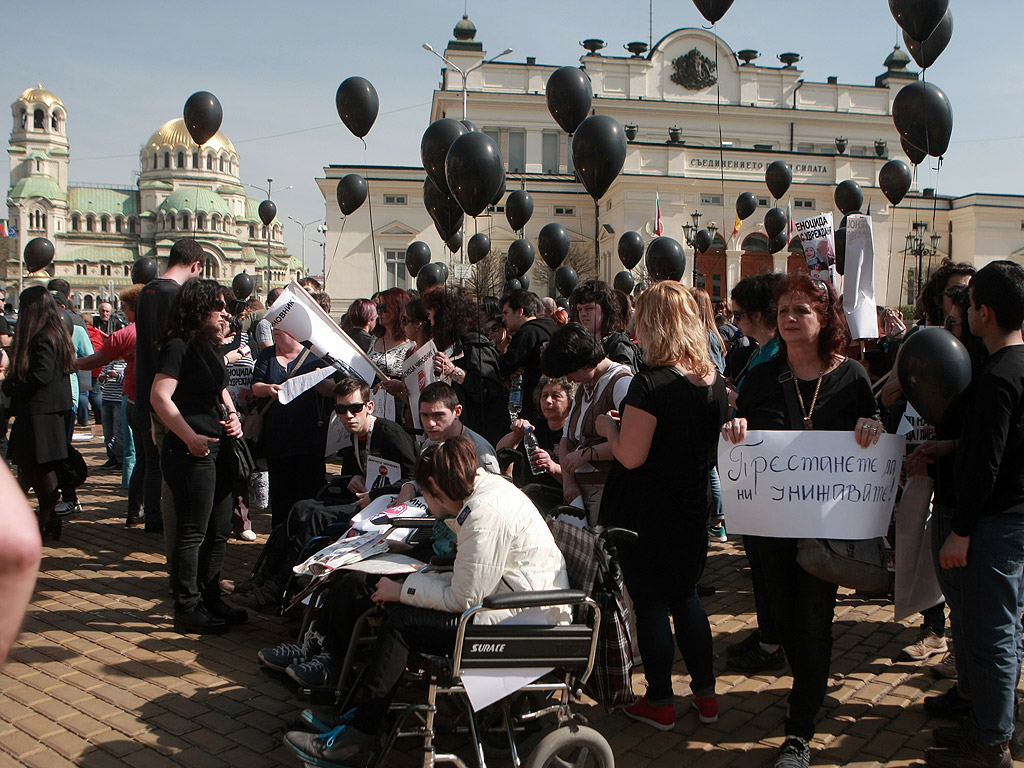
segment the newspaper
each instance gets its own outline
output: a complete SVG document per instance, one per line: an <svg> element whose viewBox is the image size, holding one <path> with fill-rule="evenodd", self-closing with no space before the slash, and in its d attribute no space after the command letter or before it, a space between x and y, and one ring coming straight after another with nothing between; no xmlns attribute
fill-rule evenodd
<svg viewBox="0 0 1024 768"><path fill-rule="evenodd" d="M341 539L319 551L302 563L293 567L293 572L299 575L307 575L318 576L360 561L388 552L389 548L385 536L379 533L368 533Z"/></svg>

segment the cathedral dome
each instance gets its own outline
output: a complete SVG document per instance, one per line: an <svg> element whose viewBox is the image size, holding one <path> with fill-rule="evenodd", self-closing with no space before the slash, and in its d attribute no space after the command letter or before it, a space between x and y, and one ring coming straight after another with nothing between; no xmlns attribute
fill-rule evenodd
<svg viewBox="0 0 1024 768"><path fill-rule="evenodd" d="M148 149L179 146L192 147L198 146L189 134L182 118L178 118L169 121L162 126L151 136L146 145ZM202 146L216 151L225 150L232 153L236 153L234 146L222 131L219 131Z"/></svg>
<svg viewBox="0 0 1024 768"><path fill-rule="evenodd" d="M51 108L55 105L64 106L60 99L51 92L43 88L39 83L37 87L26 89L19 97L18 101L30 104L37 103L42 103Z"/></svg>

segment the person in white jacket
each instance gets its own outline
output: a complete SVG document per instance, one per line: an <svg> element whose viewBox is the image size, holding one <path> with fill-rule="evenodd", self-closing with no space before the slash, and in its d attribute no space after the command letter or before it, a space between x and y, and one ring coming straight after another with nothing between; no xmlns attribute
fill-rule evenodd
<svg viewBox="0 0 1024 768"><path fill-rule="evenodd" d="M365 766L375 735L380 728L411 651L435 654L453 654L456 629L461 614L489 595L502 592L565 589L569 587L565 561L541 515L527 497L504 478L480 470L474 443L462 436L428 447L416 462L414 475L433 516L444 519L457 535L456 559L451 573L415 573L400 583L387 577L380 580L372 599L385 609L385 620L365 679L363 699L349 724L320 735L295 730L286 734L285 741L304 761L321 766ZM571 619L568 607L546 608L545 617L549 623L565 623ZM487 611L476 615L477 622L495 623L510 616L510 611Z"/></svg>

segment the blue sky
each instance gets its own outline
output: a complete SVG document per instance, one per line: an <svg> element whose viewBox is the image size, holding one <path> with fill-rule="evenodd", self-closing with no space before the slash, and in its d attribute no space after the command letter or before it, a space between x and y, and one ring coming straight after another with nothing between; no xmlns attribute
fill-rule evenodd
<svg viewBox="0 0 1024 768"><path fill-rule="evenodd" d="M15 4L4 11L5 40L0 53L0 92L11 102L25 89L40 81L68 106L72 181L131 184L141 146L164 121L180 116L185 99L197 89L216 93L226 113L222 128L240 152L242 181L261 186L272 176L275 188L295 186L274 196L282 219L290 214L303 223L323 215L323 200L313 180L331 163L419 164L419 140L428 118L431 92L439 84L441 62L420 47L425 41L442 51L463 11L464 0L378 0L372 3L312 0L283 3L233 1L176 7L144 2L55 0L43 11L29 4ZM955 112L954 134L940 175L928 170L921 186L937 186L939 193L1024 193L1024 80L1019 75L1019 30L1024 27L1024 3L1003 1L983 4L953 3L954 31L952 42L927 75L947 93ZM761 51L760 63L773 63L777 52L798 51L806 79L822 82L831 74L848 83L871 84L900 34L884 0L737 0L716 29L734 49L753 48ZM578 41L592 37L605 39L610 54L631 40L648 40L652 6L654 41L676 28L700 25L704 20L687 0L590 0L586 3L531 0L484 2L469 2L468 11L489 56L513 47L509 60L522 61L529 55L546 64L575 64L583 52ZM364 148L339 121L333 101L338 83L354 74L374 82L382 110ZM286 240L295 255L301 253L299 227L288 222ZM314 226L306 227L306 260L315 261Z"/></svg>

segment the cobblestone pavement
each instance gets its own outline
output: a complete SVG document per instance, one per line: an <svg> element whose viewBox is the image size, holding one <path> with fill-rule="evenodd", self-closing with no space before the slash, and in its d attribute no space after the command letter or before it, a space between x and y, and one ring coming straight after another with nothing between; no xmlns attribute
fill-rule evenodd
<svg viewBox="0 0 1024 768"><path fill-rule="evenodd" d="M17 646L0 672L0 765L113 767L129 765L137 768L300 765L280 739L302 707L291 687L257 667L256 651L286 639L292 626L286 619L258 614L226 636L210 638L182 637L171 630L171 609L159 536L124 527L125 502L118 475L96 471L80 493L85 512L66 519L60 547L45 547L36 593ZM704 768L770 765L779 744L790 679L784 674L747 677L726 672L724 645L742 637L754 624L752 598L742 550L732 543L713 546L705 579L718 589L706 602L715 636L721 716L715 725L701 725L688 700L688 679L681 661L676 664L677 724L673 731L661 732L592 706L581 708L593 725L609 738L620 766L659 768L697 763ZM842 595L836 612L834 661L826 704L813 747L813 765L896 766L916 764L931 741L921 698L947 688L919 664L891 662L901 647L914 641L917 631L911 622L893 623L889 604ZM269 529L269 519L257 518L258 543L229 542L224 577L241 578L249 572ZM92 466L101 463L99 440L78 443ZM399 757L388 764L415 764ZM634 682L642 692L642 674Z"/></svg>

